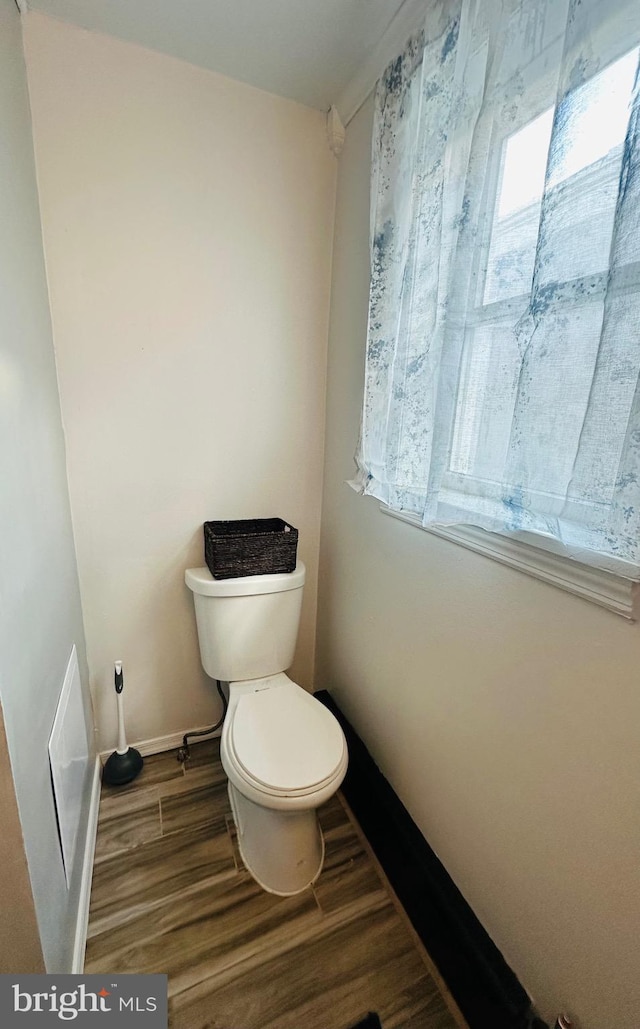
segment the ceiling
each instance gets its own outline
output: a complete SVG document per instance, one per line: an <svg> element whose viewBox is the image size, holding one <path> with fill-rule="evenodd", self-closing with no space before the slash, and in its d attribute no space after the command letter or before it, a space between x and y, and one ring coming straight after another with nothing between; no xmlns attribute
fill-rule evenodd
<svg viewBox="0 0 640 1029"><path fill-rule="evenodd" d="M59 19L159 51L324 111L336 101L365 59L381 39L405 0L27 0L28 7Z"/></svg>

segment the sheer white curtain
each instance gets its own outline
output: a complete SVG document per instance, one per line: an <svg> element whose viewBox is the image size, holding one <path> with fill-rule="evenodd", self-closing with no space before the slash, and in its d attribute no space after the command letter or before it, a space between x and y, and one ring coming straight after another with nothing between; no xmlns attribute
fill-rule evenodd
<svg viewBox="0 0 640 1029"><path fill-rule="evenodd" d="M639 92L640 2L634 0L443 0L425 6L425 25L386 72L377 87L373 145L371 233L371 282L364 408L354 487L397 509L417 514L425 525L470 524L498 531L524 530L561 540L570 553L588 551L597 565L614 558L640 565L640 101Z"/></svg>

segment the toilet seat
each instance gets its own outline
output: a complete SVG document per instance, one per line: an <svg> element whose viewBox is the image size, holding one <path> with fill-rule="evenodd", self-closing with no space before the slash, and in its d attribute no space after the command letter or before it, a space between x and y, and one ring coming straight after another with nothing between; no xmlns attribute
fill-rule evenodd
<svg viewBox="0 0 640 1029"><path fill-rule="evenodd" d="M227 738L228 752L239 775L258 792L275 797L301 797L321 791L337 777L342 779L346 765L346 741L337 720L327 709L299 686L283 675L284 682L244 694L236 704Z"/></svg>

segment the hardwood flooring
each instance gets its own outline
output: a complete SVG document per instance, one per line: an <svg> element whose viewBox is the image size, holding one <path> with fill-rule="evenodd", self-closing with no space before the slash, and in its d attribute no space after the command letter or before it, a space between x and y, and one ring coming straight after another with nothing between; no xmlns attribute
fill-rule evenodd
<svg viewBox="0 0 640 1029"><path fill-rule="evenodd" d="M384 1029L454 1029L467 1026L405 917L339 794L318 811L326 846L324 869L314 886L292 898L277 897L262 890L244 868L238 851L217 740L192 746L192 757L183 767L174 751L146 758L143 771L135 782L124 787L102 787L85 967L85 973L168 973L171 1029L348 1029L369 1011L377 1011Z"/></svg>

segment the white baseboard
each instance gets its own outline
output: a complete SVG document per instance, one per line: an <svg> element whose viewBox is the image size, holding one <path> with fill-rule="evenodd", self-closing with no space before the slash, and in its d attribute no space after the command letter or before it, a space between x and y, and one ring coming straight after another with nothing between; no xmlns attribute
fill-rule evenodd
<svg viewBox="0 0 640 1029"><path fill-rule="evenodd" d="M101 775L101 764L100 757L96 756L94 767L82 869L82 875L78 907L71 974L83 974L89 916L89 909L99 810Z"/></svg>
<svg viewBox="0 0 640 1029"><path fill-rule="evenodd" d="M163 752L181 747L183 744L183 738L185 734L202 731L209 727L204 726L187 729L164 736L154 738L135 742L131 745L137 749L143 757L149 755ZM100 757L103 763L106 761L112 752L112 749L101 752ZM220 736L222 730L220 728L210 734L208 738ZM191 742L197 742L196 739Z"/></svg>

